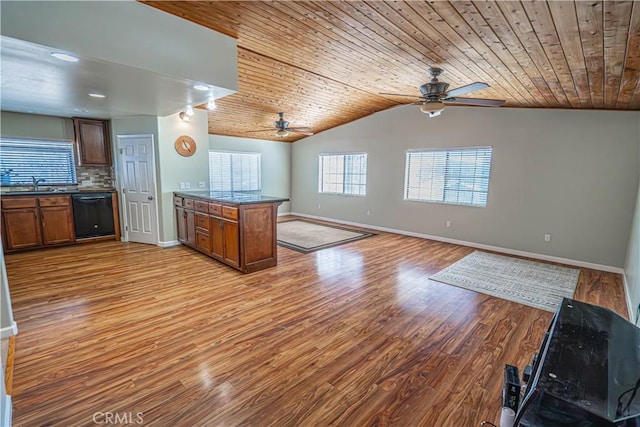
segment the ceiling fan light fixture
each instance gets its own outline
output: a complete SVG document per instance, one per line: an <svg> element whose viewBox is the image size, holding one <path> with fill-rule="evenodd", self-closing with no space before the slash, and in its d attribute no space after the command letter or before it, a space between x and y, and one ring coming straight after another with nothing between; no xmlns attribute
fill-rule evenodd
<svg viewBox="0 0 640 427"><path fill-rule="evenodd" d="M277 136L281 138L283 138L289 135L289 131L288 131L284 129L280 129L274 134Z"/></svg>
<svg viewBox="0 0 640 427"><path fill-rule="evenodd" d="M181 111L179 114L179 118L183 121L185 122L189 122L190 121L190 117L189 116L185 111Z"/></svg>
<svg viewBox="0 0 640 427"><path fill-rule="evenodd" d="M430 117L434 117L436 112L437 113L441 112L445 108L445 104L439 101L435 101L437 102L430 102L424 103L420 106L420 110L424 113L430 115Z"/></svg>

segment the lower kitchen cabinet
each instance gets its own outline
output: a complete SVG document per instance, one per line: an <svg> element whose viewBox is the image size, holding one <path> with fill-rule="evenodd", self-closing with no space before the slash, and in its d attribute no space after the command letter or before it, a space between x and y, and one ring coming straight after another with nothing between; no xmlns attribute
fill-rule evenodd
<svg viewBox="0 0 640 427"><path fill-rule="evenodd" d="M174 200L176 213L178 240L184 244L245 273L255 271L277 265L276 232L276 222L277 210L280 200L254 203L233 203L222 200L205 198L201 199L194 199L175 193Z"/></svg>
<svg viewBox="0 0 640 427"><path fill-rule="evenodd" d="M72 210L70 196L26 197L2 197L2 221L4 245L7 251L71 243L75 242L75 236Z"/></svg>
<svg viewBox="0 0 640 427"><path fill-rule="evenodd" d="M19 209L3 210L2 214L4 246L6 250L11 250L24 249L42 246L40 222L38 216L38 209L34 208Z"/></svg>

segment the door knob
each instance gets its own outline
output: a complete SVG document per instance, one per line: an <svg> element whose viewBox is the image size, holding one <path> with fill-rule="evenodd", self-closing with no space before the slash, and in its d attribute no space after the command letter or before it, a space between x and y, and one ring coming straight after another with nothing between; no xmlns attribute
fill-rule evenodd
<svg viewBox="0 0 640 427"><path fill-rule="evenodd" d="M153 196L148 196L148 200L151 200L149 201L153 200Z"/></svg>

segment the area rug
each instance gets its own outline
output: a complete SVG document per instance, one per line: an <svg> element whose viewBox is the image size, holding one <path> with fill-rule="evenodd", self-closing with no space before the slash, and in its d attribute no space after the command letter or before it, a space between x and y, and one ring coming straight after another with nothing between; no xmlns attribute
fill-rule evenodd
<svg viewBox="0 0 640 427"><path fill-rule="evenodd" d="M369 233L351 229L327 225L301 220L291 220L277 223L277 243L281 246L304 253L308 253L319 250L351 242L369 237L375 235L374 233Z"/></svg>
<svg viewBox="0 0 640 427"><path fill-rule="evenodd" d="M580 269L575 269L478 251L476 251L429 278L433 280L545 310L555 312L560 305L564 297L572 298L576 287Z"/></svg>

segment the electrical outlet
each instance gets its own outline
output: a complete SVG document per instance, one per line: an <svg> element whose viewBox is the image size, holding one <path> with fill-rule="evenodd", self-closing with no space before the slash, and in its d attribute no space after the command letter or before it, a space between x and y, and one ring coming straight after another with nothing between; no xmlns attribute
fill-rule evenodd
<svg viewBox="0 0 640 427"><path fill-rule="evenodd" d="M206 185L204 181L200 181L198 185L200 189L201 188L205 188L205 184Z"/></svg>
<svg viewBox="0 0 640 427"><path fill-rule="evenodd" d="M190 182L186 182L185 185L185 189L190 189Z"/></svg>
<svg viewBox="0 0 640 427"><path fill-rule="evenodd" d="M451 221L446 221L446 227L449 228L451 227Z"/></svg>
<svg viewBox="0 0 640 427"><path fill-rule="evenodd" d="M544 240L545 242L549 242L551 239L551 235L549 234L545 234L544 236Z"/></svg>
<svg viewBox="0 0 640 427"><path fill-rule="evenodd" d="M370 216L370 210L367 210L366 212L367 216Z"/></svg>
<svg viewBox="0 0 640 427"><path fill-rule="evenodd" d="M180 189L183 190L185 189L185 184L184 182L180 182L179 185Z"/></svg>
<svg viewBox="0 0 640 427"><path fill-rule="evenodd" d="M317 209L321 209L321 205L319 203L317 206Z"/></svg>

